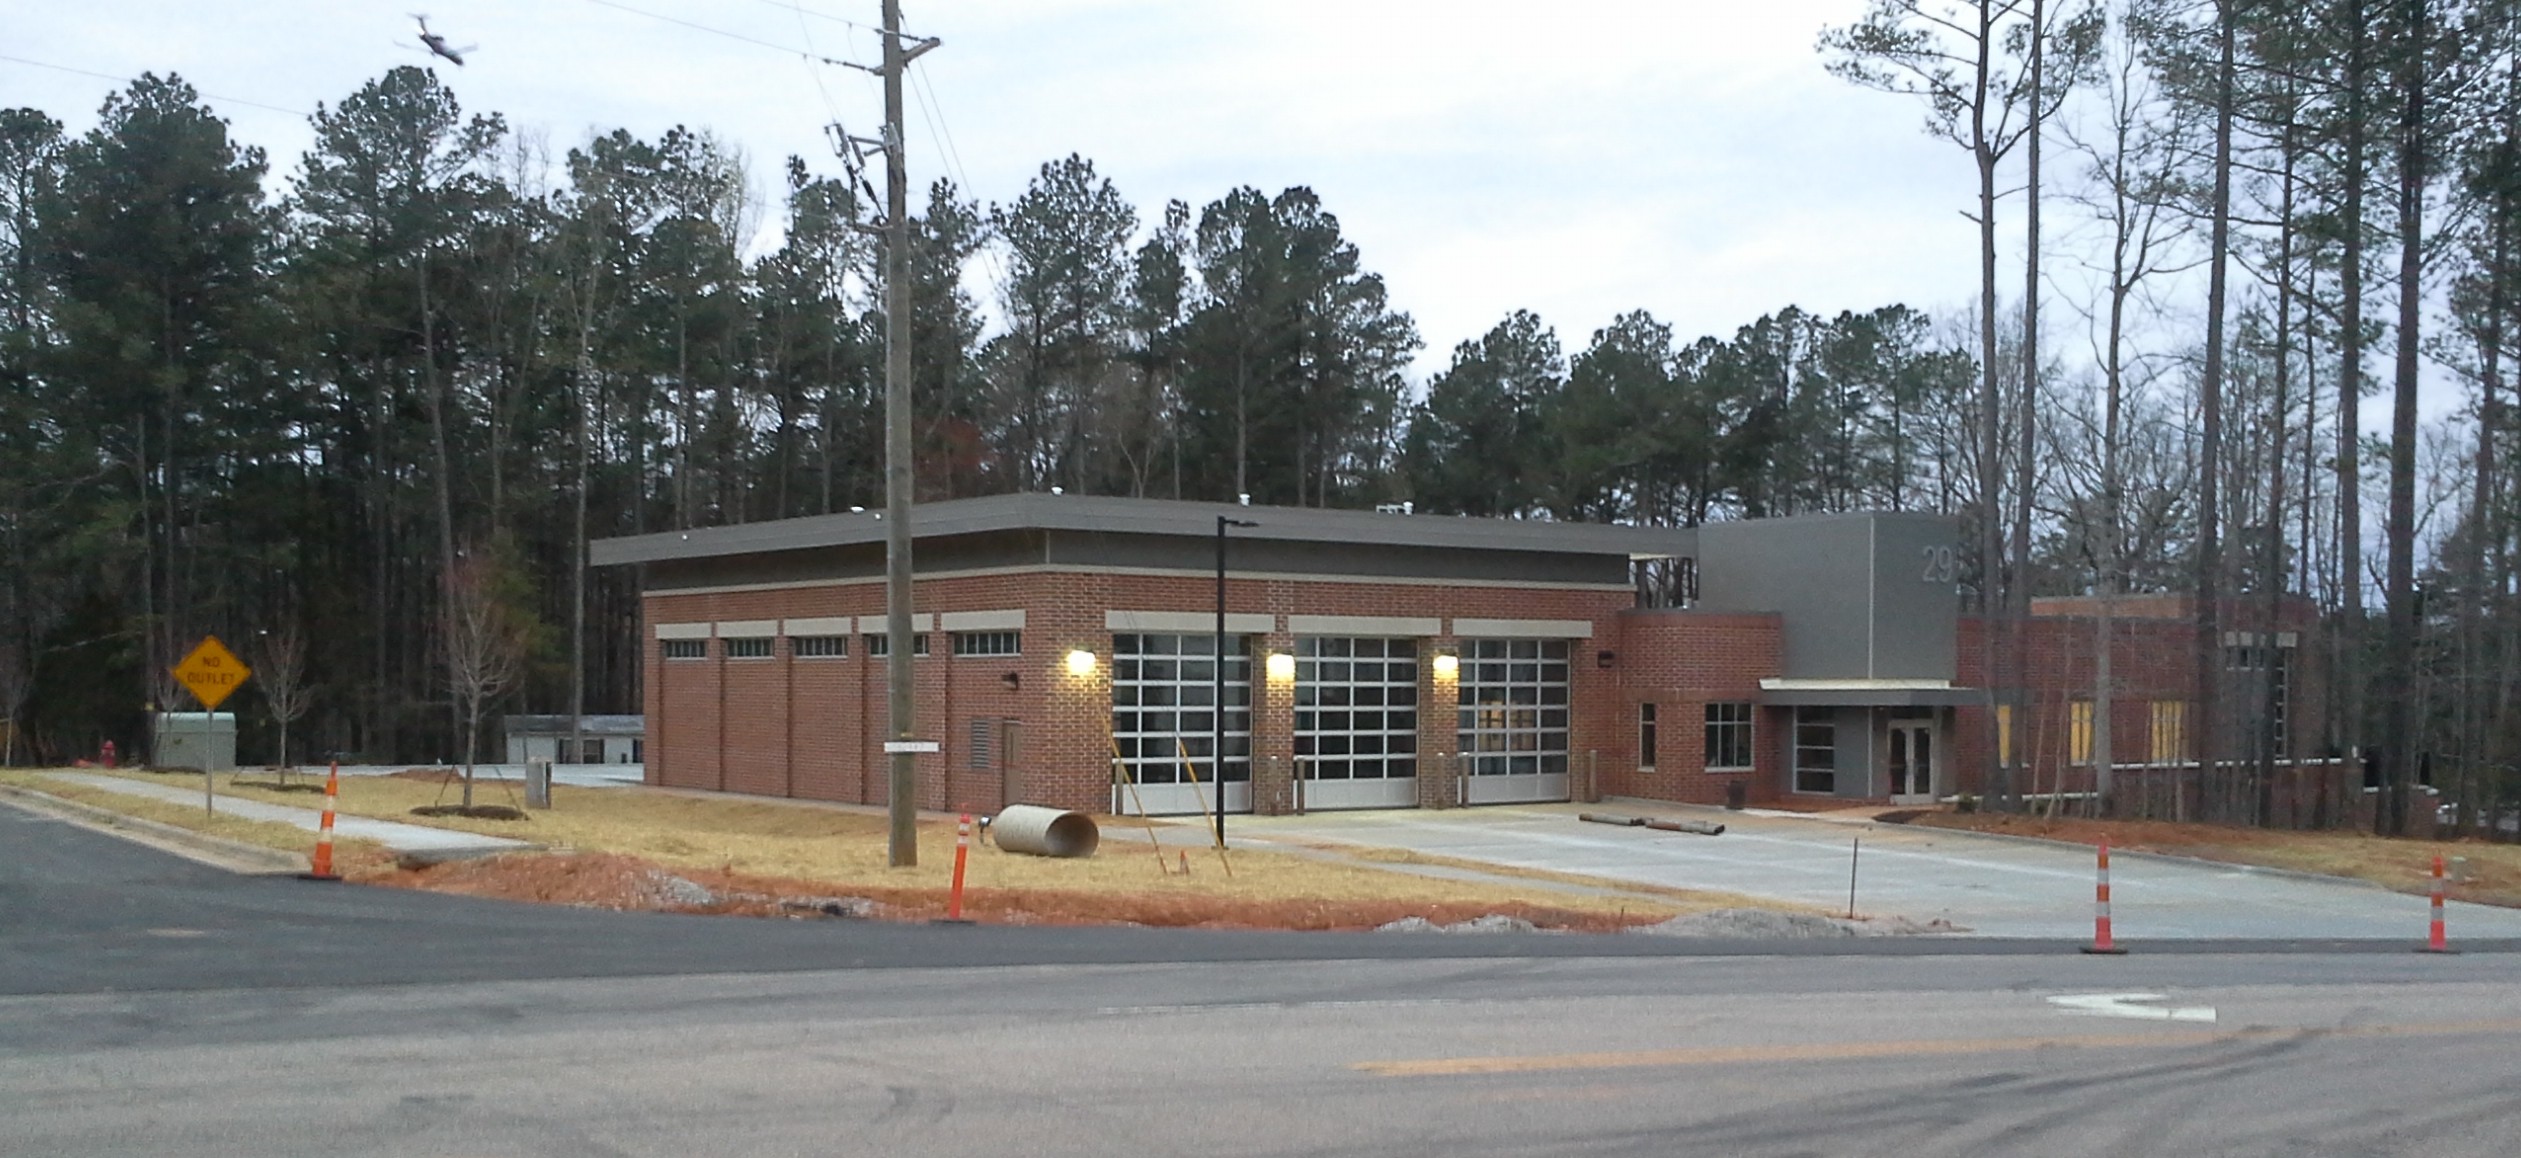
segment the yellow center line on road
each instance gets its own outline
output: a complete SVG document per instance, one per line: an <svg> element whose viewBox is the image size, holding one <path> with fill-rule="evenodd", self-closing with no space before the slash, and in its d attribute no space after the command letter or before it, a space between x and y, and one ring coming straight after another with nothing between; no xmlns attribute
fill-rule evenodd
<svg viewBox="0 0 2521 1158"><path fill-rule="evenodd" d="M2054 1049L2176 1048L2228 1043L2332 1037L2401 1037L2521 1033L2521 1019L2493 1021L2459 1021L2337 1027L2256 1027L2233 1030L2169 1030L2137 1034L2041 1035L1989 1038L1804 1043L1780 1045L1700 1047L1657 1050L1352 1062L1351 1069L1382 1077L1419 1077L1605 1069L1986 1054Z"/></svg>

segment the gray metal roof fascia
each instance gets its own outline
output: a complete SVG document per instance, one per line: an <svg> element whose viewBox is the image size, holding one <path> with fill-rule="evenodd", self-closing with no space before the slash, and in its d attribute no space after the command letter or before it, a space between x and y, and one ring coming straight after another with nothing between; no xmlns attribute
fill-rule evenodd
<svg viewBox="0 0 2521 1158"><path fill-rule="evenodd" d="M919 538L1027 529L1175 536L1213 536L1218 515L1252 520L1260 526L1235 530L1239 537L1280 540L1350 542L1445 548L1639 556L1695 555L1697 529L1424 515L1087 496L1014 494L922 504L914 527ZM590 544L590 562L599 566L786 551L881 542L885 528L873 512L817 516L599 540Z"/></svg>
<svg viewBox="0 0 2521 1158"><path fill-rule="evenodd" d="M1321 541L1498 550L1629 555L1642 552L1688 554L1695 549L1693 529L1430 515L1403 515L1340 509L1238 506L1232 504L1033 495L1038 500L1031 525L1060 530L1178 536L1212 536L1217 516L1246 519L1259 525L1233 530L1239 538L1297 541Z"/></svg>

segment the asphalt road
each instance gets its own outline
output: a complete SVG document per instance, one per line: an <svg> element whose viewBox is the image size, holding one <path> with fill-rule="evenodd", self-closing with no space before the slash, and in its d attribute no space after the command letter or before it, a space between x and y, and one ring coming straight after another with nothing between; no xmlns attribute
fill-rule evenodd
<svg viewBox="0 0 2521 1158"><path fill-rule="evenodd" d="M1227 936L1147 930L960 929L617 915L238 877L0 808L0 1114L0 1151L11 1155L1382 1154L2031 1154L2506 1155L2521 1147L2521 963L2511 951L2431 958L2391 947L2199 945L2108 960L2051 944L1864 940L1865 955L1735 945L1728 957L1648 938Z"/></svg>

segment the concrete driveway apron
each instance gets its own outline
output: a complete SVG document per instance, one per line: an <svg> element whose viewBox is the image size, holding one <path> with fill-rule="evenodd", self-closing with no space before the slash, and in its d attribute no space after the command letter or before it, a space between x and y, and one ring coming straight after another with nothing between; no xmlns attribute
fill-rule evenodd
<svg viewBox="0 0 2521 1158"><path fill-rule="evenodd" d="M1242 839L1349 843L1671 887L1717 890L1804 904L1843 914L1847 905L1851 848L1858 840L1857 911L1865 916L1949 921L1976 935L2005 937L2090 938L2096 869L2092 849L1939 830L1630 801L1599 804L1330 813L1236 819ZM2356 883L2114 852L2112 870L2115 929L2119 938L2218 939L2424 938L2427 898ZM2521 937L2521 910L2454 902L2446 917L2452 937ZM1725 835L1710 837L1579 822L1580 810L1710 820L1728 825Z"/></svg>

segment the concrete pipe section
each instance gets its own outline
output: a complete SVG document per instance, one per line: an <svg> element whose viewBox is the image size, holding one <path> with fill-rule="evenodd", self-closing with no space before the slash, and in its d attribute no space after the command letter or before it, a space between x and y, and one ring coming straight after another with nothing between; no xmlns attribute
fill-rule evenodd
<svg viewBox="0 0 2521 1158"><path fill-rule="evenodd" d="M1085 857L1093 854L1099 843L1099 830L1091 818L1083 813L1029 805L1009 805L996 814L990 830L997 846L1005 851L1053 857Z"/></svg>

